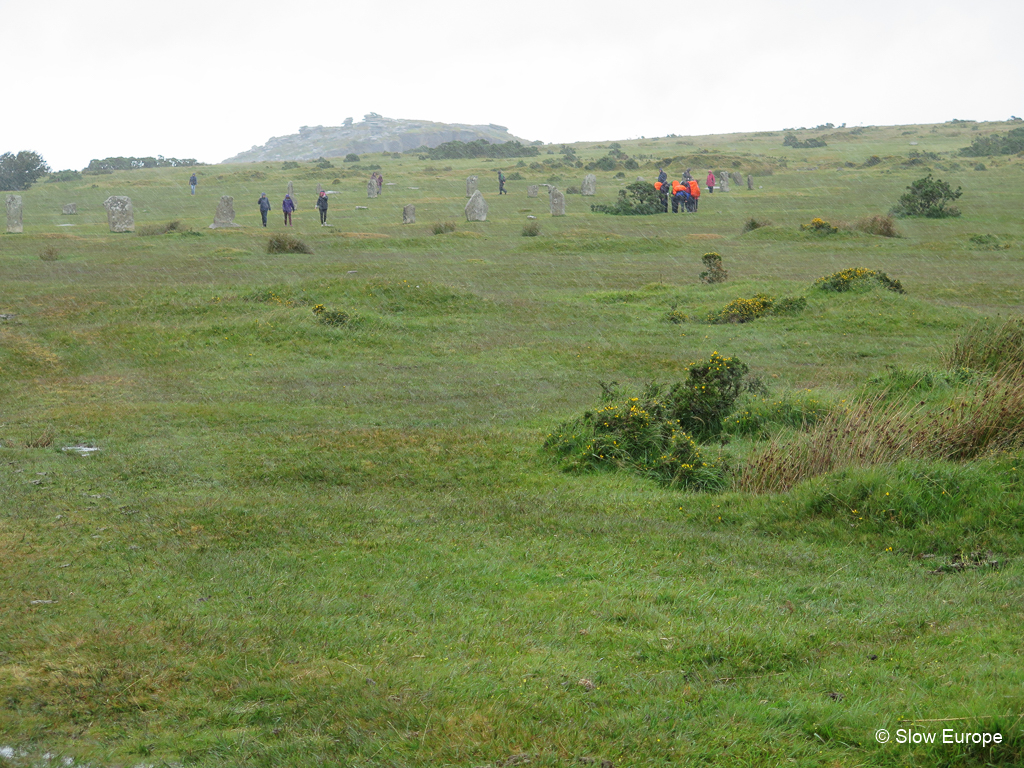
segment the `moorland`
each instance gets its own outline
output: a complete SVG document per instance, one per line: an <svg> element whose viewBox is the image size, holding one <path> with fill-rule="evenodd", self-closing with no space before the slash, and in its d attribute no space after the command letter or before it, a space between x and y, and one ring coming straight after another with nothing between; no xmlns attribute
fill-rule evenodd
<svg viewBox="0 0 1024 768"><path fill-rule="evenodd" d="M363 155L358 162L274 163L143 169L39 182L23 193L25 233L0 238L0 767L41 764L248 766L1018 765L1024 758L1021 627L1024 585L1024 374L1024 157L959 155L977 136L1005 132L1012 124L956 123L795 131L826 146L784 147L785 131L544 146L536 158L434 160L412 153ZM731 171L744 181L702 196L697 214L617 216L593 212L639 176L652 181L662 164L670 174ZM930 174L962 189L956 218L886 218L909 184ZM596 197L567 194L567 216L551 217L546 196L527 198L527 184L574 187L601 158ZM109 233L102 201L118 193L133 198L136 232ZM490 208L485 223L464 220L466 176L476 174ZM655 417L675 383L685 395L670 436ZM239 229L208 229L221 195L233 196ZM1000 744L942 743L942 729L1000 734ZM312 201L317 183L331 191L328 227L321 227ZM286 232L278 206L291 180L299 208ZM726 280L703 282L706 253L719 254ZM386 181L381 198L367 199L365 180L378 168ZM274 204L268 229L260 227L256 199L265 191ZM716 398L696 419L694 387ZM899 731L939 738L899 744ZM418 222L402 225L402 206L412 203ZM499 168L510 194L496 195Z"/></svg>

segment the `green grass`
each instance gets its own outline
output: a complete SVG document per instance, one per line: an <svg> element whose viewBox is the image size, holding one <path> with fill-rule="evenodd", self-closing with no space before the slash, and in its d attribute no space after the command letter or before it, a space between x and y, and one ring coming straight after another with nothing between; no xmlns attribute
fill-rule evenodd
<svg viewBox="0 0 1024 768"><path fill-rule="evenodd" d="M526 198L527 183L578 184L586 170L521 168L506 197L488 189L488 222L464 222L465 176L513 170L515 163L369 158L395 186L367 201L364 173L343 168L280 170L280 164L202 167L195 198L177 168L127 172L35 186L23 194L25 235L0 235L0 315L0 397L0 749L0 767L27 765L47 752L95 765L512 765L524 754L537 766L601 765L1010 766L1024 761L1020 654L1023 456L1018 445L960 463L917 457L843 466L778 494L688 492L619 470L565 473L541 445L554 427L601 405L602 383L628 391L683 380L688 365L716 351L745 361L769 393L748 393L707 448L739 473L766 443L801 439L827 415L868 399L933 414L985 391L991 374L1020 353L996 331L1024 307L1024 160L985 157L986 173L950 154L979 133L948 124L868 128L808 151L781 147L782 132L621 142L642 167L621 181L599 171L596 199L568 196L566 218L550 218L545 198ZM638 174L653 180L662 157L685 157L696 172L737 170L763 188L702 196L698 215L618 217L590 213ZM910 149L940 153L932 172L964 190L959 220L899 220L900 239L848 230L822 237L799 230L817 216L837 225L884 213L925 168L906 165ZM701 321L735 299L760 293L808 299L802 313L714 326ZM1001 731L998 748L875 742L880 727ZM276 210L263 231L255 202L264 190L277 204L289 179L297 184L294 234L314 252L267 254L267 238L285 231ZM813 281L852 266L882 271L903 284L905 296L879 288L826 295ZM103 199L128 193L147 235L108 233ZM239 230L207 230L221 194L234 195ZM720 252L729 280L712 286L698 281L705 252ZM334 191L324 229L312 203L316 182ZM318 305L350 317L340 326L317 322ZM608 152L588 142L576 148L585 163ZM541 235L523 238L527 214L539 217ZM402 226L402 207L411 201L421 224ZM457 231L432 235L434 222L457 221ZM101 448L87 457L61 449L77 444ZM743 234L751 217L773 224Z"/></svg>

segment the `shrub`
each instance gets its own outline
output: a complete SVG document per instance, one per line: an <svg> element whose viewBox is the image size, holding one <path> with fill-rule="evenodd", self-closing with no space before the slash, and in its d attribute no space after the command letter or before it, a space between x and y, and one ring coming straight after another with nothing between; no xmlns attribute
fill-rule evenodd
<svg viewBox="0 0 1024 768"><path fill-rule="evenodd" d="M359 162L360 158L358 154L354 153L349 153L344 156L343 162L350 163L355 163Z"/></svg>
<svg viewBox="0 0 1024 768"><path fill-rule="evenodd" d="M435 235L440 235L456 231L456 224L451 221L435 223L432 227L432 233Z"/></svg>
<svg viewBox="0 0 1024 768"><path fill-rule="evenodd" d="M1002 242L998 236L990 234L976 234L969 237L969 241L972 245L981 247L985 249L992 250L1007 249L1011 244Z"/></svg>
<svg viewBox="0 0 1024 768"><path fill-rule="evenodd" d="M343 311L333 310L329 310L322 304L316 304L312 309L317 322L329 326L341 326L347 324L351 318L349 314Z"/></svg>
<svg viewBox="0 0 1024 768"><path fill-rule="evenodd" d="M768 220L754 218L752 217L744 223L742 230L743 234L763 227L770 226L772 222Z"/></svg>
<svg viewBox="0 0 1024 768"><path fill-rule="evenodd" d="M634 158L629 158L624 161L624 168L627 170L638 170L639 166L638 162Z"/></svg>
<svg viewBox="0 0 1024 768"><path fill-rule="evenodd" d="M330 161L325 158L321 156L316 162L316 167L319 169L327 169L334 168L334 165Z"/></svg>
<svg viewBox="0 0 1024 768"><path fill-rule="evenodd" d="M996 134L975 138L969 147L962 148L959 152L961 156L972 157L1015 154L1024 150L1024 126L1010 130L1006 135Z"/></svg>
<svg viewBox="0 0 1024 768"><path fill-rule="evenodd" d="M812 287L826 291L845 292L857 287L870 285L876 282L887 289L900 293L905 293L900 281L890 279L884 272L863 268L848 268L816 280Z"/></svg>
<svg viewBox="0 0 1024 768"><path fill-rule="evenodd" d="M26 190L40 177L50 172L50 168L43 158L35 152L27 151L21 151L16 154L9 152L0 154L0 190L8 190L15 191Z"/></svg>
<svg viewBox="0 0 1024 768"><path fill-rule="evenodd" d="M801 224L800 229L804 231L809 231L818 234L828 235L838 233L839 228L820 218L813 218L810 224Z"/></svg>
<svg viewBox="0 0 1024 768"><path fill-rule="evenodd" d="M590 209L594 212L606 213L614 215L650 215L664 212L658 194L653 185L645 182L632 182L618 192L618 198L615 204L611 206L603 205L592 205Z"/></svg>
<svg viewBox="0 0 1024 768"><path fill-rule="evenodd" d="M823 139L815 138L811 138L801 141L792 133L787 133L784 138L783 145L795 148L815 148L826 147L827 143Z"/></svg>
<svg viewBox="0 0 1024 768"><path fill-rule="evenodd" d="M854 229L870 234L880 236L894 238L900 237L895 225L895 221L892 216L875 215L870 217L865 217L857 220L854 225Z"/></svg>
<svg viewBox="0 0 1024 768"><path fill-rule="evenodd" d="M46 261L57 261L60 257L60 253L53 245L47 245L41 250L39 255L41 260Z"/></svg>
<svg viewBox="0 0 1024 768"><path fill-rule="evenodd" d="M749 322L763 316L769 312L774 302L773 298L764 294L756 294L751 298L738 298L732 301L719 311L708 313L707 322L713 324L738 323Z"/></svg>
<svg viewBox="0 0 1024 768"><path fill-rule="evenodd" d="M511 172L506 178L506 180L511 181L521 181L524 177L518 172Z"/></svg>
<svg viewBox="0 0 1024 768"><path fill-rule="evenodd" d="M881 158L876 155L872 155L864 162L864 167L872 167L881 163L882 162Z"/></svg>
<svg viewBox="0 0 1024 768"><path fill-rule="evenodd" d="M702 260L707 270L700 273L699 278L702 282L709 284L720 283L726 281L728 274L722 267L722 257L716 252L705 253Z"/></svg>
<svg viewBox="0 0 1024 768"><path fill-rule="evenodd" d="M282 170L288 170L295 169L299 167L299 163L292 161L286 161L282 163Z"/></svg>
<svg viewBox="0 0 1024 768"><path fill-rule="evenodd" d="M973 170L978 171L986 171L987 169L984 163L983 163L978 162L973 168Z"/></svg>
<svg viewBox="0 0 1024 768"><path fill-rule="evenodd" d="M586 164L585 167L588 170L612 171L616 169L616 160L614 157L606 155L593 162Z"/></svg>
<svg viewBox="0 0 1024 768"><path fill-rule="evenodd" d="M949 370L977 369L995 372L1012 371L1019 375L1024 371L1024 318L1019 316L1003 319L983 319L970 326L958 336L951 349L944 357L943 362Z"/></svg>
<svg viewBox="0 0 1024 768"><path fill-rule="evenodd" d="M268 241L267 252L272 254L277 253L296 253L313 254L312 248L301 240L285 234L271 236Z"/></svg>
<svg viewBox="0 0 1024 768"><path fill-rule="evenodd" d="M960 186L954 192L948 183L938 179L933 179L931 174L915 181L907 188L907 192L901 196L891 213L896 216L921 216L931 218L955 217L960 215L960 211L956 208L945 206L961 196L962 192Z"/></svg>
<svg viewBox="0 0 1024 768"><path fill-rule="evenodd" d="M50 173L45 182L47 183L72 181L82 179L82 174L76 170L67 169Z"/></svg>
<svg viewBox="0 0 1024 768"><path fill-rule="evenodd" d="M620 171L621 172L617 172L614 176L615 179L624 179L626 175L625 174L624 172Z"/></svg>
<svg viewBox="0 0 1024 768"><path fill-rule="evenodd" d="M807 308L807 299L803 297L782 297L773 303L770 314L778 316L785 315L793 315L798 314Z"/></svg>
<svg viewBox="0 0 1024 768"><path fill-rule="evenodd" d="M535 237L539 235L541 227L538 221L530 221L524 225L522 232L522 236L527 237Z"/></svg>

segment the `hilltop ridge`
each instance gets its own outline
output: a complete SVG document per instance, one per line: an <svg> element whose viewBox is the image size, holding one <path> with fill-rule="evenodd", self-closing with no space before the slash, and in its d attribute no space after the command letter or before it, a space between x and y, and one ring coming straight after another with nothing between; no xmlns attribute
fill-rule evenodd
<svg viewBox="0 0 1024 768"><path fill-rule="evenodd" d="M388 152L402 152L424 146L432 148L449 141L473 141L484 139L492 143L503 143L511 141L529 142L511 134L505 126L495 124L479 125L390 118L371 112L358 123L347 117L342 126L301 126L297 134L270 138L263 146L254 145L249 149L223 161L225 163L237 163L274 160L312 160L322 157L339 157L349 153Z"/></svg>

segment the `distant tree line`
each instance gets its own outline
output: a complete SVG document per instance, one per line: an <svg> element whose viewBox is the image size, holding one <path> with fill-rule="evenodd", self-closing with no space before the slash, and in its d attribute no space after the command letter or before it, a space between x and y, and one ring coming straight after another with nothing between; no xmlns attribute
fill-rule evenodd
<svg viewBox="0 0 1024 768"><path fill-rule="evenodd" d="M0 190L18 191L27 189L41 176L50 172L50 168L43 158L37 153L29 151L21 151L16 154L9 152L0 155Z"/></svg>
<svg viewBox="0 0 1024 768"><path fill-rule="evenodd" d="M189 167L203 164L192 158L181 159L175 158L166 158L162 156L154 157L109 157L101 160L97 159L91 160L89 164L82 172L88 174L98 174L107 173L118 170L130 170L140 168L173 167Z"/></svg>
<svg viewBox="0 0 1024 768"><path fill-rule="evenodd" d="M1010 130L1006 135L996 134L978 137L972 142L971 146L960 149L960 156L975 157L993 155L1000 155L1015 154L1024 150L1024 126Z"/></svg>
<svg viewBox="0 0 1024 768"><path fill-rule="evenodd" d="M470 142L453 141L441 144L433 148L423 146L414 150L409 150L409 153L417 153L421 159L441 160L475 158L506 158L533 157L539 155L539 149L535 146L525 146L517 141L493 144L484 139L480 139Z"/></svg>

